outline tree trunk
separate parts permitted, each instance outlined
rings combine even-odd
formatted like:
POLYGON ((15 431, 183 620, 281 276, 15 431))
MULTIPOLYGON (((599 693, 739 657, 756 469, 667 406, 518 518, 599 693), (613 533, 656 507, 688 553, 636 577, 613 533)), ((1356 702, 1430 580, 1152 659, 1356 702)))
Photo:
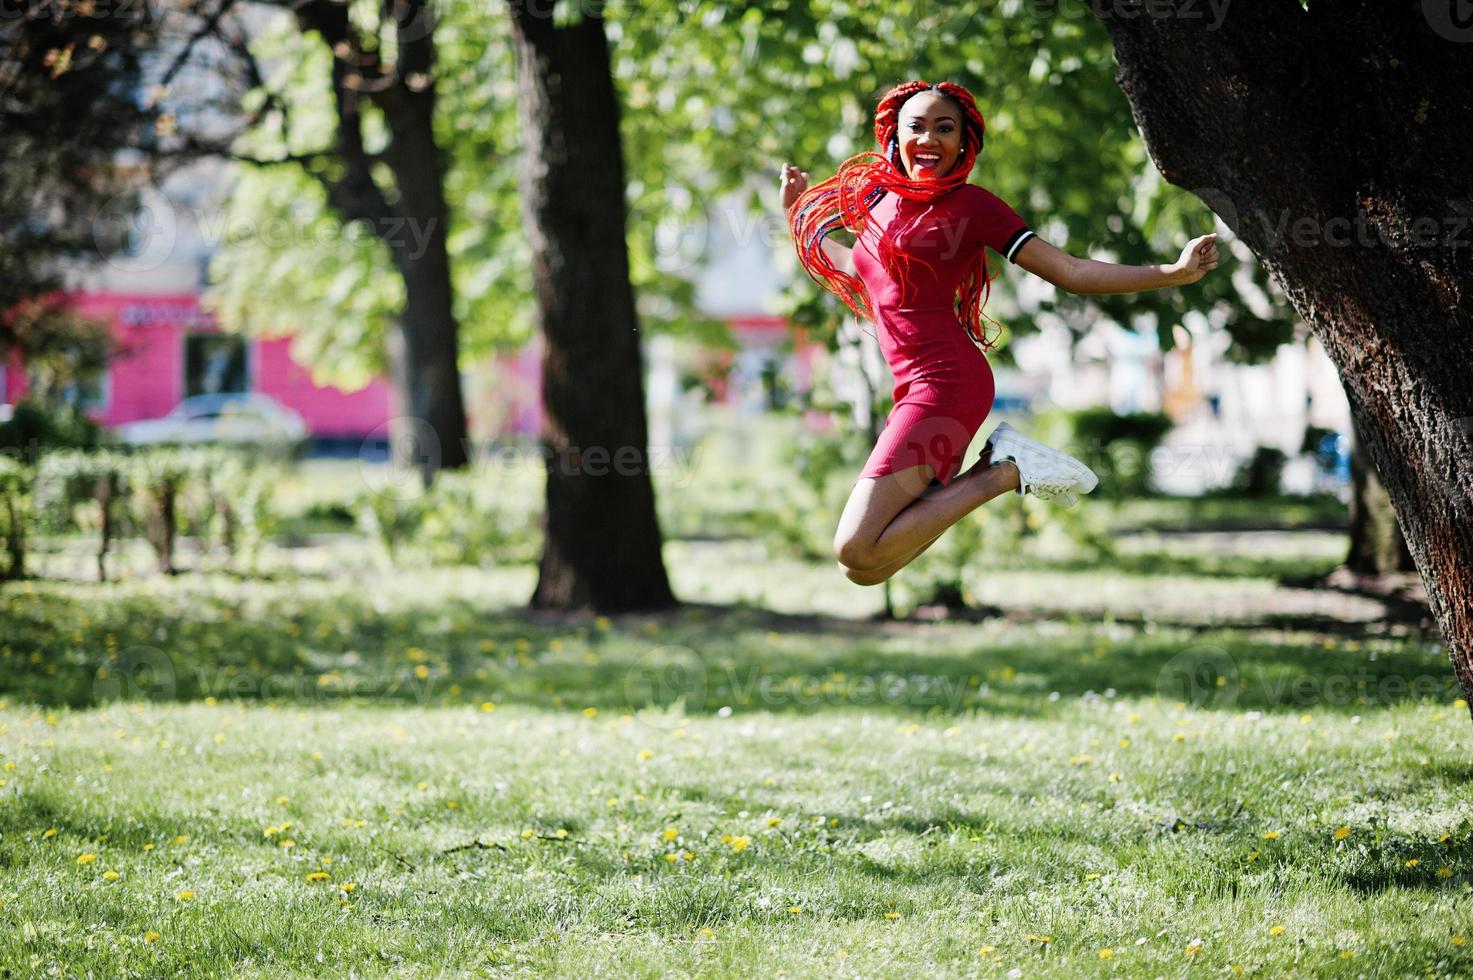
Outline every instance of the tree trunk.
POLYGON ((1409 548, 1396 520, 1390 497, 1370 461, 1352 422, 1351 453, 1352 491, 1349 510, 1349 527, 1350 545, 1345 564, 1350 571, 1364 575, 1378 575, 1399 571, 1408 572, 1417 570, 1409 548))
POLYGON ((1366 451, 1384 483, 1426 588, 1465 697, 1473 705, 1473 383, 1473 188, 1465 153, 1473 121, 1473 43, 1473 26, 1455 21, 1455 5, 1391 0, 1268 0, 1219 7, 1182 0, 1098 12, 1114 42, 1120 82, 1154 161, 1166 179, 1202 198, 1275 277, 1336 364, 1366 451))
POLYGON ((406 304, 400 320, 404 345, 406 390, 402 392, 416 436, 409 445, 395 445, 398 460, 418 464, 427 487, 438 470, 464 467, 470 456, 458 362, 458 324, 454 317, 450 264, 447 245, 448 207, 444 197, 441 155, 432 133, 433 93, 429 104, 407 108, 389 121, 395 135, 384 155, 392 167, 401 197, 395 208, 405 220, 403 235, 389 236, 396 244, 392 251, 406 286, 406 304))
POLYGON ((524 134, 522 186, 524 219, 532 246, 539 327, 543 333, 542 382, 546 419, 541 445, 547 463, 545 541, 533 608, 612 611, 668 607, 675 603, 664 568, 650 470, 639 336, 628 266, 624 174, 617 99, 602 18, 591 12, 567 27, 556 24, 547 10, 510 1, 524 134))
POLYGON ((389 426, 394 460, 420 469, 426 487, 440 468, 462 468, 470 459, 458 362, 458 325, 454 317, 448 248, 448 208, 444 195, 444 161, 433 132, 436 87, 432 16, 424 5, 408 0, 384 0, 382 12, 393 17, 398 59, 391 65, 382 63, 379 45, 366 46, 349 19, 347 5, 335 0, 300 0, 290 5, 303 32, 316 32, 332 52, 332 91, 337 117, 336 155, 343 173, 331 177, 309 168, 344 221, 365 221, 386 244, 406 286, 406 303, 395 328, 402 333, 403 371, 395 373, 405 417, 389 426), (365 149, 361 101, 370 98, 382 113, 391 138, 377 155, 365 149), (393 202, 374 178, 373 165, 380 159, 393 174, 393 202), (379 80, 366 87, 364 78, 379 80))

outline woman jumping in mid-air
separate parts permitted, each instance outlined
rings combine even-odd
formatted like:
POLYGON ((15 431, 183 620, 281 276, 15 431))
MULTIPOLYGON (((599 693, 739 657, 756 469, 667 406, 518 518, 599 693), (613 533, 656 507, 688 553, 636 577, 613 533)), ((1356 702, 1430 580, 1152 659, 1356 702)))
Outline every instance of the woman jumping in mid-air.
POLYGON ((877 338, 895 379, 893 410, 845 505, 834 540, 835 555, 849 578, 862 586, 882 583, 924 551, 941 533, 986 501, 1012 490, 1070 506, 1096 486, 1098 477, 1077 459, 1025 437, 1003 422, 987 440, 978 463, 958 476, 963 454, 992 407, 994 387, 981 320, 990 282, 985 247, 1060 288, 1075 293, 1122 293, 1194 283, 1219 263, 1214 234, 1193 239, 1173 265, 1129 266, 1076 258, 1043 241, 1005 201, 966 180, 984 144, 985 122, 970 92, 958 84, 911 81, 893 88, 878 102, 873 129, 883 153, 861 153, 842 164, 834 177, 809 189, 807 173, 784 163, 781 175, 781 198, 801 263, 810 276, 842 299, 858 315, 881 327, 877 338), (831 239, 842 228, 857 237, 852 249, 831 239))

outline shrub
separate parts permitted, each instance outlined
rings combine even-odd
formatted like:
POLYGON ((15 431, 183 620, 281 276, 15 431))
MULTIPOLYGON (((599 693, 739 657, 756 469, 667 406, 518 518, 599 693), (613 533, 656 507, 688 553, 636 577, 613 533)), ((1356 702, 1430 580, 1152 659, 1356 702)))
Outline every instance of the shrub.
POLYGON ((536 524, 537 510, 524 498, 504 499, 495 494, 496 484, 479 474, 450 471, 440 473, 428 491, 385 492, 367 491, 354 500, 351 506, 359 528, 379 542, 387 562, 401 562, 417 556, 431 563, 488 565, 535 562, 541 551, 541 537, 536 524))
POLYGON ((27 461, 34 463, 43 452, 55 449, 88 449, 97 447, 101 441, 101 430, 74 404, 49 405, 30 398, 24 398, 14 406, 12 417, 0 424, 0 450, 22 454, 27 461))
POLYGON ((1286 453, 1276 448, 1260 446, 1249 459, 1241 465, 1233 481, 1233 488, 1239 495, 1251 497, 1266 497, 1281 494, 1282 476, 1287 459, 1286 453))
POLYGON ((1117 414, 1105 406, 1075 411, 1070 416, 1072 433, 1071 444, 1076 454, 1096 471, 1101 481, 1100 491, 1113 498, 1142 495, 1149 492, 1151 455, 1174 425, 1163 413, 1133 413, 1117 414))
POLYGON ((33 496, 34 472, 32 468, 6 456, 0 455, 0 535, 3 539, 7 561, 0 578, 9 580, 22 578, 26 575, 25 562, 28 538, 34 521, 33 496))
POLYGON ((130 460, 125 454, 112 451, 83 452, 77 449, 46 453, 40 464, 37 485, 38 508, 44 521, 55 528, 95 527, 99 535, 96 559, 100 582, 107 579, 106 560, 112 541, 119 536, 122 517, 118 507, 127 489, 130 460), (93 508, 91 519, 79 513, 81 507, 93 508))

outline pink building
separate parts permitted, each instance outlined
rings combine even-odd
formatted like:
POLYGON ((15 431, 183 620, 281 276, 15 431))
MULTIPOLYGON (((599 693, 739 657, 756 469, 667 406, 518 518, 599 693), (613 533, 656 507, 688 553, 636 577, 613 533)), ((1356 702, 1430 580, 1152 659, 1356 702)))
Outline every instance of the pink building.
MULTIPOLYGON (((106 426, 160 417, 172 410, 182 399, 195 395, 230 392, 261 392, 301 414, 314 439, 359 439, 379 429, 389 417, 392 402, 390 385, 378 379, 356 392, 313 383, 309 369, 291 359, 289 338, 260 340, 221 331, 210 313, 202 309, 193 293, 135 294, 85 292, 73 294, 72 303, 78 312, 110 322, 120 348, 100 386, 84 395, 92 419, 106 426)), ((24 393, 26 384, 23 366, 13 357, 4 374, 3 401, 14 404, 24 393)))
MULTIPOLYGON (((318 443, 359 443, 366 437, 385 438, 387 421, 397 412, 397 397, 386 379, 376 379, 355 392, 313 383, 309 368, 292 360, 289 338, 263 340, 222 331, 192 292, 129 293, 98 290, 71 294, 77 312, 109 322, 120 348, 101 383, 83 395, 92 419, 108 427, 166 415, 187 396, 230 392, 260 392, 301 414, 318 443)), ((799 331, 791 354, 782 351, 789 329, 781 318, 764 315, 733 315, 727 318, 740 347, 737 352, 717 351, 698 359, 713 371, 712 401, 735 409, 762 410, 769 406, 773 380, 800 390, 809 386, 821 347, 807 342, 799 331)), ((499 355, 464 377, 468 420, 474 437, 534 437, 540 432, 543 414, 540 394, 541 340, 536 336, 520 351, 499 355)), ((18 357, 12 357, 0 375, 0 403, 14 404, 26 392, 25 370, 18 357)), ((659 356, 647 351, 647 370, 656 370, 659 356)))

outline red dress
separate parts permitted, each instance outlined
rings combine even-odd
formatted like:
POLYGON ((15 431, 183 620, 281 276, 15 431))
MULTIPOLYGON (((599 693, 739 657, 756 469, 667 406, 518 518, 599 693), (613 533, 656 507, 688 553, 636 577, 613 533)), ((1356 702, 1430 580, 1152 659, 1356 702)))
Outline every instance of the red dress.
POLYGON ((854 269, 866 287, 878 322, 876 335, 894 378, 894 404, 880 437, 858 478, 875 477, 928 463, 935 473, 934 483, 948 484, 959 470, 966 449, 990 411, 995 396, 993 376, 985 356, 972 341, 954 308, 958 283, 984 246, 1012 261, 1033 232, 1010 206, 986 189, 968 183, 930 202, 909 201, 888 193, 872 208, 870 221, 853 250, 854 269), (905 254, 924 259, 931 267, 912 262, 907 273, 911 281, 905 288, 886 272, 878 256, 878 230, 893 226, 896 243, 905 254))

